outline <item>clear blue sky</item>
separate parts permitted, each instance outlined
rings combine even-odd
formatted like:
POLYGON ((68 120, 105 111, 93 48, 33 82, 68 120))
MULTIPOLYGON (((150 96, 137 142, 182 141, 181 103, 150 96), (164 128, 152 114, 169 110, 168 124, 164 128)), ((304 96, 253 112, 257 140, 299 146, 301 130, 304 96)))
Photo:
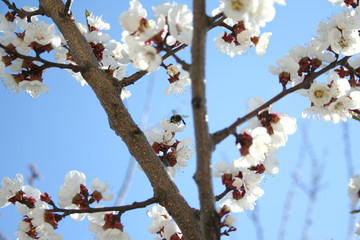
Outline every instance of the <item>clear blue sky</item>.
MULTIPOLYGON (((116 195, 122 184, 130 157, 120 138, 110 129, 106 116, 97 99, 89 87, 81 87, 67 72, 59 70, 50 70, 45 76, 45 83, 50 89, 49 93, 34 99, 22 92, 17 95, 6 92, 4 86, 0 87, 0 109, 2 113, 0 119, 0 177, 8 176, 12 178, 18 173, 28 176, 29 172, 27 168, 28 164, 36 164, 41 174, 41 180, 36 182, 36 187, 50 194, 56 201, 59 188, 63 183, 65 174, 72 169, 86 173, 88 186, 93 178, 98 177, 112 186, 112 192, 116 195)), ((261 185, 266 194, 257 202, 257 215, 260 220, 263 239, 269 240, 278 238, 286 198, 290 188, 296 166, 301 162, 303 167, 299 176, 301 184, 308 187, 312 186, 311 176, 314 165, 304 150, 304 140, 302 132, 306 129, 308 139, 306 143, 313 146, 319 165, 316 170, 322 172, 321 189, 317 196, 310 239, 322 240, 337 239, 346 239, 348 230, 349 202, 347 195, 347 185, 349 180, 347 172, 345 150, 352 155, 355 173, 359 171, 356 140, 359 135, 359 122, 349 121, 348 125, 350 137, 351 147, 345 146, 343 136, 344 124, 334 124, 321 121, 301 119, 301 111, 309 106, 309 101, 298 94, 287 97, 274 105, 274 112, 285 112, 298 119, 298 130, 295 135, 290 136, 286 147, 280 149, 277 158, 280 162, 280 173, 274 177, 267 176, 261 185)), ((211 132, 224 128, 246 112, 247 102, 252 96, 260 96, 267 100, 282 90, 278 79, 269 73, 268 66, 273 65, 295 45, 302 45, 316 35, 317 23, 331 16, 333 12, 341 11, 341 7, 334 7, 326 0, 316 1, 306 0, 302 1, 288 0, 286 6, 276 6, 276 17, 262 31, 269 31, 273 33, 266 55, 259 57, 254 54, 249 54, 232 58, 217 51, 212 39, 220 33, 219 29, 212 30, 208 35, 207 70, 206 69, 209 122, 211 132)), ((178 98, 164 96, 164 91, 167 84, 167 77, 162 69, 139 81, 135 86, 128 87, 133 96, 126 103, 135 120, 139 123, 149 82, 154 81, 154 91, 149 119, 149 124, 155 124, 165 117, 170 118, 172 108, 191 117, 186 119, 187 129, 179 135, 180 139, 193 135, 192 112, 189 107, 190 91, 178 98)), ((84 24, 85 8, 97 15, 103 15, 103 19, 111 24, 110 36, 120 41, 121 36, 121 27, 118 23, 118 17, 122 11, 128 8, 128 1, 83 1, 75 0, 72 9, 76 19, 84 24)), ((293 188, 295 193, 285 239, 301 239, 305 221, 305 215, 310 199, 301 188, 293 188)), ((132 239, 151 239, 155 237, 146 231, 151 221, 146 215, 146 210, 142 209, 122 215, 124 230, 129 233, 132 239)), ((192 206, 198 207, 197 191, 193 179, 195 159, 193 157, 183 173, 178 174, 175 180, 186 198, 192 206)), ((126 204, 147 199, 152 193, 149 183, 142 172, 136 169, 130 191, 125 201, 126 204)), ((57 231, 67 239, 93 239, 93 234, 87 231, 88 222, 75 223, 71 220, 61 221, 57 231)), ((255 229, 251 219, 253 212, 236 214, 238 231, 223 239, 255 239, 259 231, 255 229)), ((10 239, 15 239, 14 234, 21 217, 13 206, 0 210, 0 232, 10 239)), ((239 156, 234 144, 234 139, 229 138, 216 148, 213 158, 214 164, 220 160, 231 161, 239 156)), ((156 1, 142 1, 148 12, 152 12, 150 6, 160 4, 162 0, 156 1)), ((215 178, 215 193, 219 193, 224 189, 215 178)), ((217 1, 208 1, 209 12, 218 5, 217 1)), ((0 3, 0 13, 5 13, 5 5, 0 3)), ((183 55, 188 61, 189 51, 185 50, 183 55)), ((191 1, 178 2, 187 4, 191 1)))

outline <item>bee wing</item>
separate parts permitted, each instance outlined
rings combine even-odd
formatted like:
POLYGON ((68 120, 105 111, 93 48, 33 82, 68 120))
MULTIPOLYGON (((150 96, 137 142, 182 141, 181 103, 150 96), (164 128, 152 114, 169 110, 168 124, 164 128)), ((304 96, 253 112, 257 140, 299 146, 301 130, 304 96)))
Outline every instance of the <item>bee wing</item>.
POLYGON ((173 109, 172 112, 173 116, 174 115, 177 113, 176 110, 173 109))
POLYGON ((188 115, 182 115, 181 114, 182 118, 186 118, 190 116, 188 115))

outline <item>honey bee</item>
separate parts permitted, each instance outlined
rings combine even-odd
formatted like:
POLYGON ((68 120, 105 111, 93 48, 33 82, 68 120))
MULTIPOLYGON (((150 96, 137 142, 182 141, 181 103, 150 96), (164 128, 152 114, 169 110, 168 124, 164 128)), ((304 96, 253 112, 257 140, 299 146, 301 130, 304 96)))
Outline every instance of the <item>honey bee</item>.
POLYGON ((183 118, 185 118, 189 116, 187 115, 182 115, 178 114, 175 110, 172 110, 173 115, 172 115, 170 119, 170 123, 173 123, 178 124, 182 122, 185 126, 186 124, 183 118))

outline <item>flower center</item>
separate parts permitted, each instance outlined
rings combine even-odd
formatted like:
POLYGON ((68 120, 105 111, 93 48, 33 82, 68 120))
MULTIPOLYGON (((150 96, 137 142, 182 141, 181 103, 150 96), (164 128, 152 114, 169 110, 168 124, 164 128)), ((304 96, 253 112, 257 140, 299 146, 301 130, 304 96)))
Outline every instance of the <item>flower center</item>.
POLYGON ((348 47, 349 44, 348 43, 347 39, 346 39, 343 37, 342 36, 339 42, 340 46, 343 48, 348 47))
POLYGON ((243 6, 242 0, 233 0, 231 1, 232 5, 232 9, 235 10, 239 11, 240 10, 244 7, 243 6))
POLYGON ((316 90, 314 93, 315 97, 318 98, 323 98, 324 96, 324 91, 322 90, 316 90))

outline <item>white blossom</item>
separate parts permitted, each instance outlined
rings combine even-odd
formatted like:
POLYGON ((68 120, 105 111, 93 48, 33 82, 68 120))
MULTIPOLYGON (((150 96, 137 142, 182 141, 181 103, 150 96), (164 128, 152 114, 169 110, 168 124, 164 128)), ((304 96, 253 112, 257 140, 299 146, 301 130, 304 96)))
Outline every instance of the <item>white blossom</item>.
POLYGON ((338 54, 342 54, 346 56, 350 56, 356 54, 360 52, 360 37, 357 29, 351 30, 344 30, 340 31, 339 29, 335 28, 333 28, 329 33, 329 40, 331 47, 331 48, 334 52, 338 54))
POLYGON ((258 0, 247 1, 243 0, 219 0, 221 3, 220 7, 212 12, 212 14, 216 14, 220 12, 224 12, 225 16, 235 21, 244 21, 246 27, 252 27, 256 26, 265 27, 266 23, 272 21, 275 15, 274 3, 278 3, 284 5, 286 1, 274 1, 270 0, 266 1, 258 0))
MULTIPOLYGON (((30 198, 36 201, 40 199, 41 191, 29 185, 25 185, 21 187, 21 189, 24 193, 24 197, 30 198)), ((33 209, 29 209, 28 206, 19 202, 17 202, 16 205, 18 212, 22 215, 27 215, 33 211, 33 209)))
POLYGON ((270 175, 274 175, 279 173, 279 166, 278 168, 279 163, 275 156, 277 154, 277 150, 272 150, 267 153, 263 163, 265 168, 266 173, 270 175))
POLYGON ((332 97, 337 98, 348 95, 351 89, 351 87, 348 80, 344 78, 340 78, 340 77, 335 71, 328 76, 328 80, 331 93, 332 97))
POLYGON ((24 29, 25 33, 24 40, 27 44, 31 44, 32 42, 36 42, 41 45, 45 45, 50 44, 55 37, 55 32, 56 34, 55 28, 53 24, 50 25, 42 21, 38 22, 31 22, 26 25, 26 29, 24 29))
POLYGON ((238 174, 239 172, 239 170, 232 165, 230 166, 227 162, 223 161, 219 161, 221 162, 216 163, 214 167, 216 168, 212 170, 212 176, 216 178, 222 177, 225 174, 231 174, 234 176, 238 174))
POLYGON ((259 198, 264 194, 264 192, 258 185, 262 179, 264 175, 256 174, 255 172, 247 170, 243 170, 242 173, 242 187, 244 188, 245 194, 244 196, 237 199, 234 198, 232 193, 230 193, 221 201, 220 205, 221 207, 226 205, 230 208, 232 212, 242 212, 245 210, 252 210, 254 209, 255 201, 259 198))
POLYGON ((179 238, 180 237, 182 236, 181 232, 179 228, 175 222, 171 221, 172 218, 168 213, 165 208, 159 205, 156 205, 152 207, 152 211, 147 210, 147 215, 151 218, 153 219, 149 228, 148 229, 149 233, 156 234, 162 231, 162 235, 166 240, 170 240, 171 236, 174 234, 178 234, 179 238))
POLYGON ((352 102, 350 98, 346 96, 342 96, 335 101, 330 104, 328 108, 332 122, 335 123, 337 123, 341 121, 345 121, 352 116, 349 110, 350 109, 352 108, 352 102))
POLYGON ((187 5, 179 4, 180 5, 176 5, 169 9, 168 14, 169 33, 178 41, 186 44, 190 46, 192 39, 193 28, 191 24, 192 24, 193 17, 192 13, 187 7, 187 5))
POLYGON ((0 208, 2 208, 7 206, 11 203, 8 200, 12 197, 20 190, 24 183, 23 177, 21 174, 17 174, 16 177, 16 179, 11 179, 7 177, 4 177, 1 182, 0 195, 0 208))
POLYGON ((173 145, 176 141, 172 132, 163 130, 163 129, 158 128, 154 128, 154 129, 147 130, 145 133, 145 135, 150 145, 153 145, 155 143, 162 143, 167 146, 169 146, 173 145))
POLYGON ((313 83, 310 88, 309 91, 309 98, 312 103, 316 106, 322 106, 325 104, 329 103, 332 97, 332 95, 329 87, 324 83, 313 83))
MULTIPOLYGON (((170 93, 171 94, 175 96, 182 94, 185 90, 186 91, 185 87, 191 84, 191 80, 189 76, 189 72, 186 71, 181 69, 181 66, 179 66, 178 68, 177 66, 177 71, 180 72, 179 77, 178 75, 178 80, 171 83, 170 84, 170 85, 166 87, 165 94, 167 97, 170 93)), ((173 66, 175 65, 170 65, 173 66)), ((169 73, 169 70, 168 71, 169 73)))
POLYGON ((270 40, 270 36, 273 34, 270 32, 264 32, 260 37, 258 42, 256 46, 256 54, 259 56, 261 56, 265 54, 266 50, 270 40))
POLYGON ((324 121, 330 121, 331 119, 329 110, 326 108, 325 108, 318 106, 312 106, 306 109, 302 112, 302 117, 304 118, 308 118, 312 117, 317 119, 321 118, 320 117, 324 119, 324 121))
POLYGON ((174 122, 170 120, 166 119, 160 121, 160 125, 165 131, 174 132, 183 132, 185 129, 185 125, 182 121, 178 122, 174 122))
POLYGON ((92 182, 91 189, 92 191, 96 191, 100 193, 101 193, 102 197, 101 201, 102 200, 107 201, 111 201, 113 198, 113 194, 110 194, 104 193, 108 190, 109 186, 104 182, 99 182, 101 181, 97 178, 94 178, 92 182))
MULTIPOLYGON (((265 154, 269 151, 269 145, 271 141, 271 137, 270 136, 267 132, 266 128, 262 127, 258 127, 252 130, 251 130, 250 134, 248 133, 251 137, 252 139, 252 143, 250 147, 249 148, 249 154, 238 159, 235 159, 233 163, 236 168, 247 168, 245 167, 255 166, 263 162, 265 158, 265 154)), ((242 130, 245 132, 249 131, 248 129, 244 129, 246 130, 242 130)))
POLYGON ((87 15, 87 21, 90 26, 94 27, 99 30, 109 30, 110 28, 110 24, 103 21, 102 16, 94 16, 92 12, 88 17, 87 15))
MULTIPOLYGON (((104 227, 105 221, 105 217, 107 214, 111 216, 112 216, 116 213, 114 212, 100 212, 96 213, 92 213, 87 215, 87 217, 90 223, 89 230, 89 231, 94 232, 96 235, 96 239, 101 240, 109 240, 107 239, 116 240, 130 240, 130 235, 125 232, 122 231, 122 229, 114 228, 106 228, 104 227)), ((102 206, 97 206, 97 208, 104 207, 102 206)), ((116 222, 120 225, 122 224, 118 222, 116 222)))
POLYGON ((4 72, 2 76, 2 77, 4 81, 5 86, 12 91, 13 91, 14 94, 18 94, 20 91, 20 87, 18 83, 17 83, 12 75, 6 72, 4 72))
POLYGON ((157 70, 162 62, 162 58, 161 57, 153 46, 149 45, 143 45, 132 37, 128 35, 125 39, 125 41, 127 45, 128 46, 130 59, 132 60, 134 68, 141 70, 145 70, 149 72, 153 72, 157 70))
POLYGON ((224 220, 224 223, 223 223, 225 226, 232 227, 236 220, 236 217, 232 215, 227 215, 224 220))
POLYGON ((49 88, 40 81, 38 80, 26 81, 28 80, 24 80, 19 83, 19 84, 25 92, 31 96, 31 97, 35 98, 39 97, 42 92, 45 93, 49 92, 50 91, 49 88))
POLYGON ((123 12, 119 17, 119 22, 122 26, 123 29, 128 32, 133 33, 138 30, 140 26, 140 22, 141 18, 146 18, 147 14, 146 10, 142 7, 141 3, 137 0, 132 0, 130 3, 130 7, 128 11, 123 12))
MULTIPOLYGON (((81 189, 80 188, 81 185, 86 185, 86 178, 84 174, 80 172, 73 170, 66 174, 65 179, 65 183, 60 188, 60 190, 58 194, 59 199, 58 203, 60 207, 70 209, 78 209, 79 207, 75 204, 73 203, 73 199, 76 195, 80 193, 81 189)), ((75 213, 77 214, 71 214, 71 216, 74 220, 79 221, 83 220, 85 216, 85 214, 79 214, 75 213)))
POLYGON ((283 72, 286 72, 290 74, 290 78, 291 80, 295 79, 298 75, 299 66, 298 62, 291 57, 292 56, 287 55, 278 59, 276 63, 277 63, 278 67, 272 66, 269 67, 269 70, 272 74, 277 75, 278 75, 283 72))
POLYGON ((225 53, 231 57, 233 57, 237 54, 240 55, 246 52, 248 48, 248 46, 246 45, 236 45, 232 43, 229 43, 223 40, 224 33, 220 33, 220 35, 213 39, 215 40, 217 50, 222 53, 225 53))

